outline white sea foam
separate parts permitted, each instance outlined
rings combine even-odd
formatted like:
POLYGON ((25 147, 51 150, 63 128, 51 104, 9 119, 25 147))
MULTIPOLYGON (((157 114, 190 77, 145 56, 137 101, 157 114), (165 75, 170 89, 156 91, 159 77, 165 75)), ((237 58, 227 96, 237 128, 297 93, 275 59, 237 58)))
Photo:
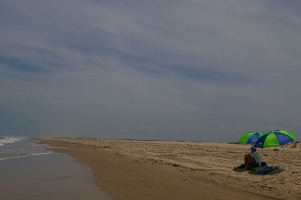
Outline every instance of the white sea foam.
POLYGON ((6 160, 19 158, 28 157, 34 156, 45 155, 50 154, 53 152, 51 151, 47 152, 41 153, 34 153, 26 155, 12 157, 2 158, 0 158, 0 160, 6 160))
POLYGON ((2 146, 7 143, 14 143, 18 141, 21 141, 27 138, 23 137, 15 137, 3 136, 1 137, 0 138, 0 146, 2 146))

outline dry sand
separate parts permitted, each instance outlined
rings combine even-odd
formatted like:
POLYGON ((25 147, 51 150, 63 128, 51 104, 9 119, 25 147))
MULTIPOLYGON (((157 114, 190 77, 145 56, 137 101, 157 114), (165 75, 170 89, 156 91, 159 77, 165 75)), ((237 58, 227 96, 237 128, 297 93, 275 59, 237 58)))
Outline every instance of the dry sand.
MULTIPOLYGON (((162 199, 166 200, 185 199, 221 199, 235 200, 248 199, 252 200, 257 199, 278 199, 301 200, 301 146, 299 142, 280 148, 279 155, 280 164, 284 171, 279 170, 266 175, 259 175, 249 171, 237 172, 232 169, 242 163, 243 155, 249 151, 250 145, 215 143, 189 142, 157 141, 113 140, 86 138, 47 138, 40 141, 55 146, 64 148, 56 148, 55 151, 67 153, 76 158, 79 162, 87 164, 94 170, 95 180, 96 184, 109 194, 116 200, 151 199, 162 199)), ((264 161, 269 165, 278 165, 276 156, 276 152, 271 148, 266 149, 258 149, 258 151, 264 161)))

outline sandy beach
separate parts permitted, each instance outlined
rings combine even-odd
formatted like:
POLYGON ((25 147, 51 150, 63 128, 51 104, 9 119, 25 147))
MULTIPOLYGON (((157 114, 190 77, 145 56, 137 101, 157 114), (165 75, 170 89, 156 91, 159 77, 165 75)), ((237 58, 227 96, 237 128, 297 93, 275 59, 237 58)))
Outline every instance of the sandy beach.
MULTIPOLYGON (((243 155, 249 151, 250 145, 218 143, 158 141, 113 140, 90 138, 44 138, 39 141, 57 148, 53 151, 58 152, 67 153, 73 157, 79 162, 88 165, 94 172, 95 183, 103 190, 116 200, 124 200, 143 199, 147 200, 156 199, 172 200, 177 199, 239 200, 244 199, 257 199, 261 200, 268 199, 278 199, 301 200, 301 144, 298 142, 279 148, 279 152, 280 170, 276 170, 268 174, 260 175, 252 171, 238 171, 233 168, 242 164, 243 155)), ((272 147, 266 149, 258 149, 258 153, 261 155, 262 161, 266 162, 269 166, 278 166, 276 154, 272 147)))

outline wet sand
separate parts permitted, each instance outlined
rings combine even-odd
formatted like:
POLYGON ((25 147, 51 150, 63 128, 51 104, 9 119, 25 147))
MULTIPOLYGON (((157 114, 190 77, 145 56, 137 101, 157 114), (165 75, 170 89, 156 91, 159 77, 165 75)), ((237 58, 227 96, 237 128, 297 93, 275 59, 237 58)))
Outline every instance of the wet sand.
POLYGON ((87 166, 75 163, 73 158, 67 154, 51 153, 53 154, 41 155, 0 161, 0 199, 7 200, 56 200, 60 199, 67 200, 71 199, 74 200, 87 200, 85 199, 94 200, 108 200, 113 199, 106 194, 98 187, 94 185, 93 178, 93 171, 87 166))
MULTIPOLYGON (((49 138, 40 140, 45 143, 58 147, 55 151, 60 152, 67 153, 76 158, 78 162, 86 164, 93 169, 96 184, 116 200, 124 200, 143 199, 147 200, 156 199, 172 200, 177 199, 208 199, 239 200, 244 199, 255 200, 280 199, 301 200, 301 147, 299 142, 279 149, 280 166, 286 170, 281 170, 265 175, 259 175, 250 171, 237 171, 232 168, 242 163, 243 155, 249 151, 250 145, 213 143, 188 142, 156 141, 110 140, 87 138, 49 138)), ((271 165, 277 165, 276 155, 273 149, 258 149, 258 151, 264 161, 271 165)))

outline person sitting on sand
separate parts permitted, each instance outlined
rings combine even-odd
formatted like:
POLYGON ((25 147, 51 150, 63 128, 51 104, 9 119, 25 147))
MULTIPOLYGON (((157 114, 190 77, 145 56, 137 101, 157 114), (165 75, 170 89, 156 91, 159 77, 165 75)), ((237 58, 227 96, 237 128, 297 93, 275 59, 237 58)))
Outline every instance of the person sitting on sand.
POLYGON ((244 155, 244 159, 245 169, 248 169, 249 166, 254 167, 260 167, 261 165, 261 159, 259 155, 256 150, 256 147, 252 146, 251 148, 251 152, 247 154, 244 155))

